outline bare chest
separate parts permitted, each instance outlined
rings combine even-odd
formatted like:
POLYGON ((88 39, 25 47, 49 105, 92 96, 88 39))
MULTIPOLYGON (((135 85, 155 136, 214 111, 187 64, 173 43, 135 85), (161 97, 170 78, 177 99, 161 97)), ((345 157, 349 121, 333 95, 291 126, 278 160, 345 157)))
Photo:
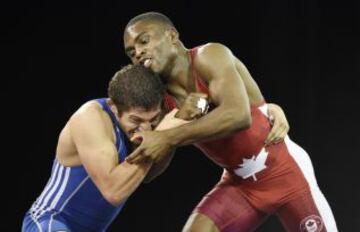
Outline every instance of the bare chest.
POLYGON ((191 77, 189 77, 187 82, 183 83, 174 83, 168 84, 167 89, 168 92, 173 98, 176 102, 177 106, 180 107, 183 103, 190 93, 197 92, 196 85, 194 81, 193 81, 191 77))

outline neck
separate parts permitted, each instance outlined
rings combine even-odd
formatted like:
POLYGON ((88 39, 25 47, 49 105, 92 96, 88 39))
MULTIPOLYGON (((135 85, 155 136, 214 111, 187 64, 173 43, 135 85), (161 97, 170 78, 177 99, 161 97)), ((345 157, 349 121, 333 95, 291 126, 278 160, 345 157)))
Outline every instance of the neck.
POLYGON ((181 83, 185 81, 186 81, 187 77, 190 67, 190 63, 191 61, 189 55, 189 50, 185 48, 183 44, 181 43, 176 47, 176 51, 173 59, 171 60, 169 66, 168 64, 169 69, 166 69, 162 74, 163 78, 164 76, 168 84, 173 83, 181 83))

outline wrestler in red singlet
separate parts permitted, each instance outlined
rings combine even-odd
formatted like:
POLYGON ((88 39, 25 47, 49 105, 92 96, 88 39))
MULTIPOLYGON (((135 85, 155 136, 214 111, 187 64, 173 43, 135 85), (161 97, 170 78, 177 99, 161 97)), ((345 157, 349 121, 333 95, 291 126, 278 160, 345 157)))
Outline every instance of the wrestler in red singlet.
MULTIPOLYGON (((224 169, 223 176, 219 182, 203 199, 195 209, 195 212, 201 213, 212 219, 220 231, 228 232, 253 231, 269 215, 275 213, 280 219, 287 231, 337 231, 335 222, 329 206, 317 185, 310 158, 304 150, 288 138, 282 142, 264 147, 264 142, 271 128, 267 114, 267 106, 264 101, 261 105, 251 105, 252 127, 221 139, 212 140, 196 144, 208 157, 224 169)), ((211 104, 211 97, 207 85, 199 75, 192 64, 192 75, 195 80, 197 92, 207 93, 211 104)), ((166 105, 169 110, 177 106, 172 96, 166 95, 166 105)), ((197 53, 197 47, 190 51, 192 63, 197 53)))

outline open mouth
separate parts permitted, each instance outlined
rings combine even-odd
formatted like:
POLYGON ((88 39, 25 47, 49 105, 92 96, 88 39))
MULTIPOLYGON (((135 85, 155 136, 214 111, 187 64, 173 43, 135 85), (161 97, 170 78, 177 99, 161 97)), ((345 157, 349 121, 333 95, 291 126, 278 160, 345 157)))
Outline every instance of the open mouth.
POLYGON ((152 59, 150 58, 146 58, 147 59, 143 59, 141 62, 140 60, 140 64, 147 68, 149 68, 150 67, 152 63, 152 59))

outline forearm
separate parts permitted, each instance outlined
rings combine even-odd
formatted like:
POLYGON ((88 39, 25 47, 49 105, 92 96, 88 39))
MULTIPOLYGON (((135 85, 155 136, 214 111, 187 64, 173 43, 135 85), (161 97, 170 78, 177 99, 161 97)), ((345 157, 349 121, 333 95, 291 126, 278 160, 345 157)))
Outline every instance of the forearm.
POLYGON ((154 163, 147 174, 143 182, 145 183, 149 183, 150 182, 155 178, 162 174, 168 167, 170 163, 173 158, 175 151, 165 157, 164 159, 157 163, 154 163))
POLYGON ((164 131, 169 137, 172 142, 174 146, 182 146, 191 144, 214 138, 219 138, 240 130, 247 129, 251 124, 251 116, 250 112, 239 111, 232 109, 225 109, 218 107, 203 117, 197 120, 181 126, 164 131))
POLYGON ((106 192, 106 197, 109 202, 114 205, 118 205, 130 196, 136 189, 144 179, 153 164, 149 163, 131 164, 126 162, 122 162, 122 163, 116 166, 109 174, 108 189, 106 192))

